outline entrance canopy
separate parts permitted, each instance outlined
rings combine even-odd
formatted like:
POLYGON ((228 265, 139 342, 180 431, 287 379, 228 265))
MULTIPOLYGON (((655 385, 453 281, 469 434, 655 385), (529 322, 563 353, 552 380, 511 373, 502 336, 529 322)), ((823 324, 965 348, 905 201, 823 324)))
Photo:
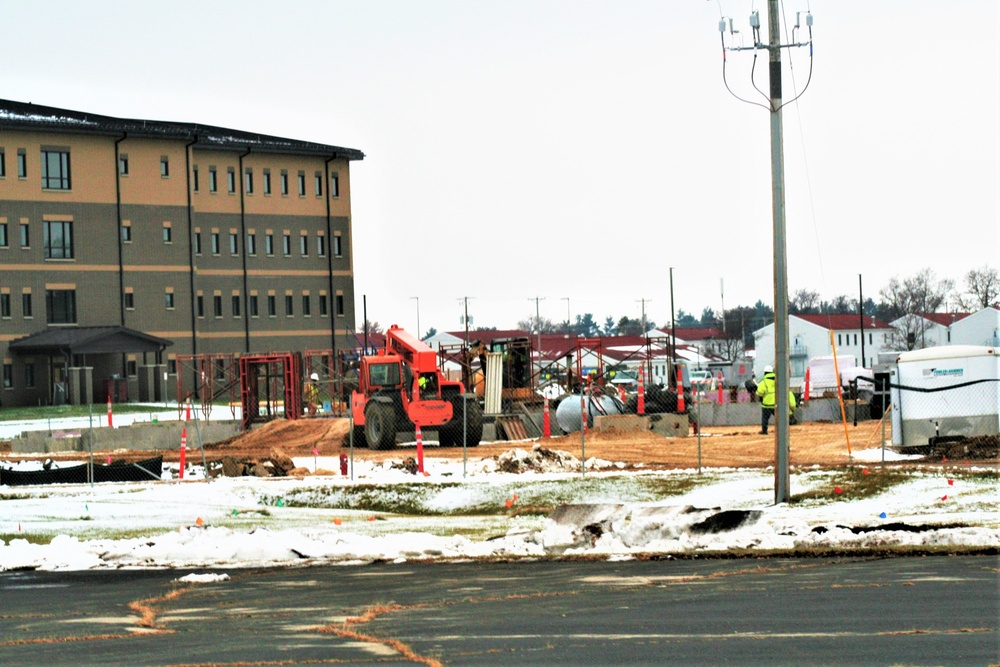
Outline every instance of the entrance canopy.
POLYGON ((174 345, 172 341, 154 336, 122 326, 96 326, 92 327, 52 327, 11 342, 8 347, 13 353, 21 355, 77 355, 121 353, 161 352, 168 346, 174 345))

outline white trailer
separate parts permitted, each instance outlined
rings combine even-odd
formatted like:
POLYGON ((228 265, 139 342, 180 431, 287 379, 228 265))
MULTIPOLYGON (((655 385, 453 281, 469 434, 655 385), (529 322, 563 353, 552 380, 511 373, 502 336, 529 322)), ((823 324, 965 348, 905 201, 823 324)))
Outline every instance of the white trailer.
POLYGON ((959 440, 967 437, 1000 434, 1000 349, 983 346, 955 345, 934 347, 901 353, 896 362, 891 381, 892 423, 893 445, 904 448, 933 447, 936 443, 959 440))

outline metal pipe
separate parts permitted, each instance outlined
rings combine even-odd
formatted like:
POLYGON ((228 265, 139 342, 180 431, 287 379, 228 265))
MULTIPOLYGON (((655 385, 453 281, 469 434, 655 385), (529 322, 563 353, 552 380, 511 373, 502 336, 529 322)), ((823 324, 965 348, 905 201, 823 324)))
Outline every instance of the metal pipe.
MULTIPOLYGON (((191 326, 191 342, 192 354, 197 354, 197 326, 196 293, 193 220, 192 183, 191 162, 190 157, 191 147, 199 141, 196 134, 193 140, 185 145, 186 196, 188 232, 189 278, 189 295, 191 326)), ((176 400, 180 401, 182 397, 178 396, 176 400)))
POLYGON ((247 257, 245 242, 246 236, 245 203, 244 198, 246 187, 243 163, 243 158, 251 153, 251 149, 248 145, 245 152, 238 157, 238 168, 239 172, 238 181, 244 181, 239 183, 240 199, 240 214, 241 230, 239 244, 243 246, 241 252, 243 313, 244 329, 244 349, 245 353, 250 353, 250 329, 248 301, 249 297, 248 290, 247 257))

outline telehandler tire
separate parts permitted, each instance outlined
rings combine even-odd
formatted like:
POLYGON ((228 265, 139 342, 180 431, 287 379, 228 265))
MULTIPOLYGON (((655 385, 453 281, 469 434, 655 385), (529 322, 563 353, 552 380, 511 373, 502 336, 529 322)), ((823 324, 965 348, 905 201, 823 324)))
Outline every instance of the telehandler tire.
POLYGON ((365 407, 365 438, 370 448, 376 450, 385 450, 394 449, 396 445, 395 416, 392 406, 372 401, 365 407))

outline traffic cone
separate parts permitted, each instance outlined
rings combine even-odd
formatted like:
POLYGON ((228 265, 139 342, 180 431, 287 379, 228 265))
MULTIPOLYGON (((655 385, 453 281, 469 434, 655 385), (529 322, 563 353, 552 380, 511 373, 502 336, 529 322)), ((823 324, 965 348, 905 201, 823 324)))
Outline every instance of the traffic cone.
POLYGON ((645 402, 644 379, 644 369, 643 365, 640 365, 638 375, 638 389, 637 410, 637 414, 641 416, 645 414, 645 402))
POLYGON ((810 400, 811 381, 810 374, 810 368, 806 368, 804 387, 803 394, 803 402, 806 402, 810 400))
POLYGON ((543 415, 543 432, 542 436, 545 440, 551 437, 551 423, 549 401, 547 397, 544 402, 543 415))
POLYGON ((112 403, 112 399, 109 393, 107 404, 107 420, 109 428, 113 428, 112 403))
POLYGON ((684 391, 682 370, 679 366, 677 369, 677 409, 678 413, 684 413, 686 408, 684 397, 684 391))
POLYGON ((424 475, 424 461, 423 442, 421 429, 419 424, 417 424, 415 433, 416 437, 417 458, 418 472, 424 475))
POLYGON ((722 371, 720 371, 717 378, 718 386, 718 404, 721 405, 724 403, 724 389, 723 384, 724 384, 722 371))
POLYGON ((186 430, 185 426, 182 430, 179 461, 179 478, 183 480, 186 464, 186 445, 187 441, 186 430))

